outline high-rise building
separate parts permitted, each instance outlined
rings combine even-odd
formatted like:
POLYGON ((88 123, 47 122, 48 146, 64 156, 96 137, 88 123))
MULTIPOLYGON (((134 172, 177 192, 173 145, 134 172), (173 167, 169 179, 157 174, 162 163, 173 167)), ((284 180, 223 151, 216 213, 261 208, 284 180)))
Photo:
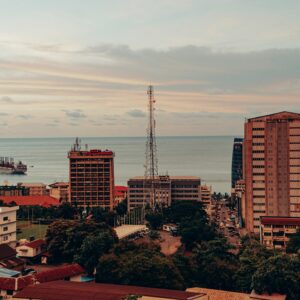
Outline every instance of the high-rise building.
POLYGON ((70 167, 69 180, 70 187, 69 188, 69 197, 71 204, 86 208, 89 207, 96 207, 98 206, 107 209, 112 209, 114 201, 114 153, 109 150, 102 151, 102 150, 89 150, 82 151, 78 143, 76 143, 68 155, 70 167))
POLYGON ((234 138, 233 148, 232 157, 232 162, 231 181, 231 187, 235 189, 235 185, 238 180, 242 179, 243 173, 243 138, 234 138))
MULTIPOLYGON (((201 181, 199 177, 189 176, 155 176, 155 197, 158 204, 162 204, 168 206, 174 201, 183 201, 188 200, 201 201, 201 181)), ((129 179, 128 184, 128 209, 130 210, 136 207, 142 207, 148 203, 150 195, 149 196, 148 190, 144 183, 146 177, 140 176, 129 179)))
POLYGON ((258 233, 260 225, 260 217, 267 216, 300 217, 300 114, 288 112, 281 112, 249 119, 245 122, 244 152, 245 206, 245 224, 248 231, 258 233))

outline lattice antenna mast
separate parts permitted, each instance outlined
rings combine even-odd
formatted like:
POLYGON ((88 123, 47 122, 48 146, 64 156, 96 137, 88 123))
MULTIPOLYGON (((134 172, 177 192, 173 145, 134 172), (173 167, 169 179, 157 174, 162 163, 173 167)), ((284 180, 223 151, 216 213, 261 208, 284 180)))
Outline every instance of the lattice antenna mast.
POLYGON ((150 201, 149 206, 154 207, 156 203, 155 194, 155 180, 158 175, 158 169, 157 148, 155 130, 155 118, 154 114, 155 108, 155 102, 154 95, 153 86, 150 85, 147 92, 148 96, 148 114, 149 116, 147 133, 146 152, 145 178, 145 186, 149 192, 150 201))

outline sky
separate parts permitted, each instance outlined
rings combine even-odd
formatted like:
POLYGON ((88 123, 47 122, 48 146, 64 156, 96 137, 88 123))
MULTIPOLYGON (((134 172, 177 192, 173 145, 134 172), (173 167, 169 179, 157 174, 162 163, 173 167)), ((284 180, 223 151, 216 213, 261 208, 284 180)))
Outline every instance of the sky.
POLYGON ((153 84, 156 101, 156 114, 157 134, 162 136, 195 135, 242 135, 245 118, 286 110, 300 113, 300 0, 294 0, 127 0, 43 0, 0 0, 0 128, 2 137, 125 136, 145 136, 147 121, 147 85, 153 84))

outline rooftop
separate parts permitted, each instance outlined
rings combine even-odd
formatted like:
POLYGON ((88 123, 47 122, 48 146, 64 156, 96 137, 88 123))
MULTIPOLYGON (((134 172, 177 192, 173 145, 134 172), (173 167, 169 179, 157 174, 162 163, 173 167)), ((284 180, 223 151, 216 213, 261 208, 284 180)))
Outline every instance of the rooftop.
POLYGON ((126 237, 144 230, 147 228, 145 225, 123 225, 121 226, 115 227, 114 229, 119 239, 122 239, 126 237))
POLYGON ((26 246, 34 249, 41 246, 45 244, 45 241, 42 239, 38 239, 33 241, 32 241, 19 246, 20 247, 22 246, 26 246))
POLYGON ((35 195, 33 196, 0 196, 0 201, 1 199, 4 203, 9 204, 13 202, 20 206, 33 206, 37 205, 45 207, 55 206, 59 206, 59 200, 50 196, 45 195, 43 196, 35 195))
POLYGON ((54 182, 56 183, 49 184, 49 187, 55 188, 56 187, 68 187, 69 186, 69 182, 54 182))
POLYGON ((274 113, 272 114, 264 115, 248 119, 249 121, 263 119, 274 119, 272 120, 279 119, 300 119, 300 114, 298 113, 290 112, 286 111, 282 111, 280 112, 274 113))
POLYGON ((43 183, 40 183, 35 182, 31 183, 20 183, 20 186, 29 187, 45 187, 47 186, 43 183))
POLYGON ((261 222, 264 226, 265 224, 272 225, 299 225, 300 227, 300 218, 295 217, 291 217, 269 216, 263 216, 265 217, 261 217, 261 222))
MULTIPOLYGON (((157 179, 161 178, 166 179, 164 178, 169 177, 170 180, 200 180, 200 177, 194 176, 158 176, 154 177, 157 179)), ((144 180, 145 178, 145 176, 136 176, 129 179, 130 180, 144 180)))
POLYGON ((13 257, 16 255, 16 251, 8 245, 6 244, 0 244, 0 260, 1 260, 13 257))
POLYGON ((86 151, 81 151, 71 150, 68 155, 68 157, 86 156, 113 156, 114 154, 114 152, 110 150, 90 149, 92 150, 86 151))
POLYGON ((3 277, 1 278, 5 277, 7 278, 16 276, 20 274, 20 272, 18 271, 13 270, 5 268, 0 268, 0 277, 3 277))
POLYGON ((63 300, 67 299, 78 300, 120 300, 129 295, 141 295, 147 297, 151 297, 151 299, 166 299, 185 300, 200 299, 206 295, 198 292, 191 292, 171 290, 123 285, 106 284, 96 283, 85 283, 65 281, 55 281, 49 283, 41 284, 27 287, 22 291, 16 294, 13 298, 25 298, 47 300, 63 300))

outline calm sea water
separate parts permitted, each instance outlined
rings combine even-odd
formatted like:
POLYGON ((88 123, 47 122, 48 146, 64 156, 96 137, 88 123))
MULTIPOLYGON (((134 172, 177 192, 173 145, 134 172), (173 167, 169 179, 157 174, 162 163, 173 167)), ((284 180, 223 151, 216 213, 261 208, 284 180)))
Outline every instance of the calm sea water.
MULTIPOLYGON (((214 191, 226 192, 230 191, 231 161, 233 137, 157 137, 159 168, 160 174, 201 176, 203 182, 212 185, 214 191)), ((68 164, 67 153, 74 142, 73 138, 18 138, 14 139, 0 139, 0 156, 14 157, 17 160, 21 160, 28 165, 28 173, 26 176, 18 175, 0 175, 0 184, 7 180, 9 183, 26 182, 43 182, 47 184, 57 181, 64 181, 68 180, 68 164)), ((88 144, 90 148, 110 149, 115 152, 115 178, 116 184, 126 185, 127 180, 131 177, 144 174, 145 137, 129 137, 113 138, 82 138, 82 144, 88 144)))

